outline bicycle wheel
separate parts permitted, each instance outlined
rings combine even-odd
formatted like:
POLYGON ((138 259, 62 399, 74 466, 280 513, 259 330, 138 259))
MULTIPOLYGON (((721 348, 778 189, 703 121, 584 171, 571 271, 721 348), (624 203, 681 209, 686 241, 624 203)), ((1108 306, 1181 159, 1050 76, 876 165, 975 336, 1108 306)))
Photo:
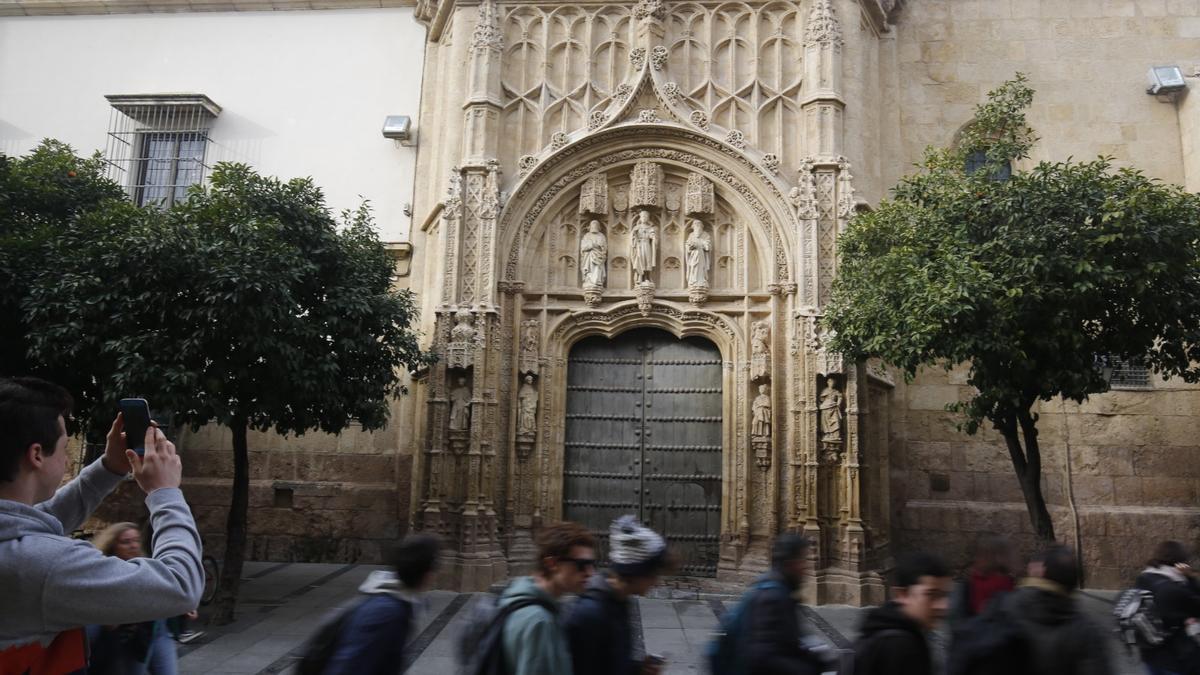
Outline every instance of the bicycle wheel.
POLYGON ((216 595, 219 587, 219 567, 215 557, 205 555, 202 559, 202 566, 204 574, 204 587, 200 601, 201 606, 206 606, 212 602, 216 595))

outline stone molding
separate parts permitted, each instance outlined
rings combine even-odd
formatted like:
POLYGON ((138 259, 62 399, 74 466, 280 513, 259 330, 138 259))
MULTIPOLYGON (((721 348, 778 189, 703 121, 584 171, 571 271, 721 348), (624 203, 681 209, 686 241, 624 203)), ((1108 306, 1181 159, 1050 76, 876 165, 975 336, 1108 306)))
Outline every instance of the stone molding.
POLYGON ((416 0, 0 0, 0 16, 79 15, 158 13, 215 12, 310 10, 416 7, 416 0))

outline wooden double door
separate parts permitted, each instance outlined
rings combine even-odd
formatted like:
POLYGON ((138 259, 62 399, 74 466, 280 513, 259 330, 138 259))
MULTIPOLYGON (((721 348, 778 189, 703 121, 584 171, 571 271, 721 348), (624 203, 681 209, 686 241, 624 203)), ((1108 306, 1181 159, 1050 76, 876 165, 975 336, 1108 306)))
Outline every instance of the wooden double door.
POLYGON ((676 573, 691 576, 716 576, 719 549, 722 472, 722 363, 718 347, 701 338, 680 338, 656 329, 636 329, 612 339, 593 337, 582 340, 571 349, 568 364, 563 519, 583 523, 598 536, 601 556, 607 556, 609 524, 620 515, 633 514, 665 537, 681 563, 676 573))

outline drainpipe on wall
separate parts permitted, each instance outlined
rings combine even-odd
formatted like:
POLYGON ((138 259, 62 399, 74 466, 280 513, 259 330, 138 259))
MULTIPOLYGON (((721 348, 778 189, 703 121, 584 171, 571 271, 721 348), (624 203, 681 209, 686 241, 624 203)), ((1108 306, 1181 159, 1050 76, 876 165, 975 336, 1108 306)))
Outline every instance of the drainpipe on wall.
POLYGON ((1066 493, 1073 523, 1074 537, 1074 545, 1076 553, 1076 563, 1081 589, 1084 581, 1084 570, 1082 560, 1082 541, 1080 529, 1080 521, 1073 491, 1073 476, 1071 447, 1069 433, 1069 426, 1065 404, 1065 397, 1060 397, 1060 402, 1063 424, 1066 469, 1066 493))

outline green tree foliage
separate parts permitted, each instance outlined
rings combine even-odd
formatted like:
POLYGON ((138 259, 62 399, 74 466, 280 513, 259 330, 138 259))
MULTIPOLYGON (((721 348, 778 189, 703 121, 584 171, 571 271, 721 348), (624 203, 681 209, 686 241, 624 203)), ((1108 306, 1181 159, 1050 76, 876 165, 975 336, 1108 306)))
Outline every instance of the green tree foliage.
POLYGON ((390 399, 403 393, 400 370, 412 371, 431 362, 411 324, 418 313, 411 292, 392 289, 393 262, 376 236, 368 206, 342 214, 341 226, 326 207, 322 193, 308 178, 287 181, 261 176, 242 164, 217 165, 206 188, 193 187, 186 200, 165 211, 117 201, 77 213, 69 224, 55 227, 38 245, 44 260, 54 261, 31 273, 20 306, 27 318, 28 358, 57 372, 74 369, 97 384, 92 424, 108 424, 119 397, 144 394, 156 409, 173 411, 176 424, 221 424, 232 430, 235 471, 217 620, 232 620, 245 550, 249 471, 247 433, 250 429, 298 435, 310 430, 338 433, 354 422, 369 430, 385 424, 390 399))
POLYGON ((73 391, 80 405, 85 409, 92 406, 98 392, 92 379, 74 367, 56 368, 56 364, 30 359, 28 338, 30 331, 29 318, 21 303, 29 296, 31 282, 40 272, 55 270, 58 261, 48 255, 50 240, 59 233, 77 230, 82 215, 95 211, 122 207, 124 194, 121 188, 103 176, 103 162, 97 157, 82 160, 67 144, 46 139, 28 155, 20 157, 0 156, 0 374, 36 374, 62 383, 73 391))
POLYGON ((1102 355, 1138 360, 1165 376, 1200 381, 1200 197, 1125 168, 1115 169, 1108 157, 1086 162, 1043 162, 1003 180, 1003 168, 1026 158, 1035 139, 1024 117, 1034 93, 1022 75, 991 92, 956 148, 927 150, 920 172, 903 179, 877 210, 858 216, 841 236, 839 273, 824 321, 836 334, 834 347, 853 358, 880 357, 912 378, 923 365, 968 363, 974 398, 950 407, 964 414, 962 426, 970 434, 988 421, 1004 436, 1036 533, 1047 540, 1055 536, 1041 490, 1041 455, 1037 438, 1036 403, 1061 397, 1080 402, 1109 388, 1095 361, 1102 355), (967 158, 987 156, 981 169, 966 171, 967 158))

